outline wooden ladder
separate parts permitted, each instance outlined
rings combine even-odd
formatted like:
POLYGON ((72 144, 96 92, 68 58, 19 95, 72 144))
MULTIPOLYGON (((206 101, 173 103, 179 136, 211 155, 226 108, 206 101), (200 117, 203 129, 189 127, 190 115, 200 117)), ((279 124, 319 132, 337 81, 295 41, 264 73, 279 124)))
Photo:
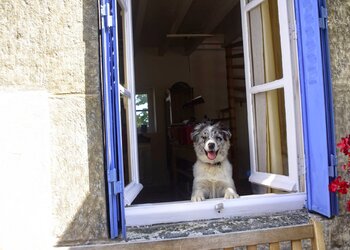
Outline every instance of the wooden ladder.
MULTIPOLYGON (((228 104, 229 122, 232 135, 231 140, 231 158, 232 162, 236 162, 237 155, 235 154, 237 142, 236 114, 237 116, 236 107, 237 103, 246 102, 245 94, 246 90, 245 89, 244 59, 243 56, 243 43, 240 39, 239 41, 233 43, 226 47, 225 48, 226 63, 227 85, 228 104)), ((238 183, 239 179, 237 175, 238 171, 233 171, 234 175, 233 177, 235 182, 238 183)))

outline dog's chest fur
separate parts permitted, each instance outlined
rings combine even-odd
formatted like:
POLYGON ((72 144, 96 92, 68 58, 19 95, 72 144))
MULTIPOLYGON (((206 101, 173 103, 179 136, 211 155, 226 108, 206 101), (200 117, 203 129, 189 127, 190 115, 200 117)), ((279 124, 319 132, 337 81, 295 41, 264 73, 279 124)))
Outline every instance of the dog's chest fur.
POLYGON ((205 180, 213 182, 221 181, 231 182, 232 168, 230 163, 226 160, 219 165, 212 165, 203 163, 199 161, 196 162, 194 166, 194 177, 198 180, 205 180))

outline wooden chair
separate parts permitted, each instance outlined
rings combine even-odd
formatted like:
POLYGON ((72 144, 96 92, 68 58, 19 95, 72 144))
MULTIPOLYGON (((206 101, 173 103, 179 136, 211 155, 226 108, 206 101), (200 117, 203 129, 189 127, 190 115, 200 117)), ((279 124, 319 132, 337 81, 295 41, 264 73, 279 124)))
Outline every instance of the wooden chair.
POLYGON ((234 246, 229 248, 223 248, 226 250, 232 250, 236 247, 245 246, 247 250, 253 250, 258 249, 258 245, 268 245, 270 250, 280 250, 280 242, 290 243, 290 249, 295 250, 302 250, 302 241, 309 239, 311 244, 308 249, 319 250, 325 250, 325 244, 323 234, 323 228, 320 222, 311 219, 310 224, 297 226, 277 228, 272 229, 252 231, 248 232, 240 237, 235 242, 234 246))

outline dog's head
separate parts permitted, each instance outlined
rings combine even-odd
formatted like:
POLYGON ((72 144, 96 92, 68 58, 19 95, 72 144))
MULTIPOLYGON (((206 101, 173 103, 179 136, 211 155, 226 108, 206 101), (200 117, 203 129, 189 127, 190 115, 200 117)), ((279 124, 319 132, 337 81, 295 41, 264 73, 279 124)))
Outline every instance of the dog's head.
POLYGON ((208 123, 201 123, 196 126, 191 134, 191 137, 193 141, 195 151, 199 160, 206 163, 215 164, 223 161, 227 157, 227 153, 229 149, 230 145, 229 138, 230 140, 231 135, 230 131, 222 126, 222 124, 218 123, 214 124, 208 123))

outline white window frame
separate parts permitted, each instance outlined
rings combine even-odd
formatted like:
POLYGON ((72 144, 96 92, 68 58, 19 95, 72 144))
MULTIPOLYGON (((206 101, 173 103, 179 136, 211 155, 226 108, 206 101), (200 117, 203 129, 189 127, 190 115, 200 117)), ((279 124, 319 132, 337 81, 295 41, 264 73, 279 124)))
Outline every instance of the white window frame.
POLYGON ((274 81, 258 85, 255 85, 252 78, 253 73, 252 64, 251 38, 250 25, 250 21, 248 17, 250 11, 262 4, 266 0, 257 0, 247 3, 247 0, 241 0, 242 16, 242 31, 244 46, 244 55, 245 67, 248 122, 250 153, 251 174, 249 178, 250 182, 277 189, 296 192, 300 190, 299 184, 298 161, 298 152, 301 152, 298 148, 297 137, 296 98, 296 82, 294 62, 295 58, 292 54, 291 36, 290 31, 294 25, 290 21, 290 12, 288 9, 290 7, 286 0, 278 0, 278 14, 281 44, 282 66, 283 74, 282 78, 274 81), (286 124, 288 163, 288 176, 268 173, 258 171, 256 140, 257 129, 254 120, 254 95, 260 93, 265 93, 272 90, 280 89, 284 89, 285 102, 286 124))
MULTIPOLYGON (((143 188, 143 187, 139 180, 139 170, 138 157, 137 136, 136 119, 135 108, 135 90, 134 67, 133 41, 132 26, 131 4, 131 0, 117 0, 121 7, 123 11, 124 18, 123 27, 124 39, 125 58, 119 58, 118 54, 118 69, 119 67, 119 60, 124 60, 124 65, 125 82, 125 87, 121 85, 120 81, 118 81, 119 85, 120 95, 128 98, 128 108, 127 117, 129 126, 128 127, 129 145, 122 145, 133 149, 128 151, 129 154, 130 164, 131 181, 125 186, 124 191, 124 201, 125 205, 129 206, 143 188)), ((117 14, 115 16, 116 20, 115 20, 118 24, 117 14)))
MULTIPOLYGON (((129 185, 125 187, 125 213, 127 226, 148 225, 158 223, 163 223, 209 219, 237 216, 253 216, 269 213, 301 209, 305 207, 306 201, 306 194, 303 192, 299 192, 284 194, 274 194, 276 193, 242 196, 238 199, 227 200, 223 199, 210 199, 200 202, 185 201, 130 205, 133 200, 138 194, 142 188, 139 179, 138 169, 137 136, 135 105, 134 59, 132 44, 131 0, 118 1, 124 7, 125 17, 125 30, 126 66, 127 70, 126 74, 128 81, 128 89, 120 88, 130 97, 129 120, 130 127, 129 135, 131 140, 132 154, 131 162, 132 170, 132 181, 129 185)), ((261 86, 248 89, 249 93, 248 103, 252 102, 251 94, 263 91, 284 87, 287 92, 295 93, 292 84, 285 84, 293 81, 292 62, 288 17, 288 11, 286 0, 279 0, 279 10, 280 27, 286 25, 281 31, 281 40, 282 54, 284 58, 283 63, 283 79, 261 86)), ((286 112, 292 115, 287 119, 287 124, 295 124, 288 127, 288 143, 296 146, 288 147, 289 158, 288 161, 289 166, 297 166, 297 155, 296 124, 295 109, 294 105, 286 105, 286 112)), ((273 187, 278 186, 277 181, 283 181, 287 178, 289 187, 284 188, 290 190, 299 191, 297 167, 289 170, 290 177, 268 174, 273 180, 266 184, 273 187)), ((247 12, 250 8, 254 8, 265 0, 256 0, 246 5, 247 0, 241 0, 241 8, 247 12)), ((249 57, 245 56, 245 65, 250 65, 249 60, 251 56, 247 50, 247 45, 243 53, 248 53, 249 57)), ((255 170, 252 176, 266 180, 263 175, 255 170)), ((249 116, 250 131, 253 131, 252 120, 253 122, 251 110, 249 116)), ((248 42, 247 29, 244 29, 243 36, 243 40, 248 42)), ((255 149, 251 154, 252 162, 255 162, 255 149)), ((289 94, 285 103, 293 103, 289 94)), ((242 23, 247 24, 247 16, 242 17, 242 23)), ((255 144, 250 139, 250 146, 253 150, 255 144)), ((249 67, 247 80, 251 83, 249 67)), ((257 182, 264 184, 263 181, 258 180, 257 182)))

